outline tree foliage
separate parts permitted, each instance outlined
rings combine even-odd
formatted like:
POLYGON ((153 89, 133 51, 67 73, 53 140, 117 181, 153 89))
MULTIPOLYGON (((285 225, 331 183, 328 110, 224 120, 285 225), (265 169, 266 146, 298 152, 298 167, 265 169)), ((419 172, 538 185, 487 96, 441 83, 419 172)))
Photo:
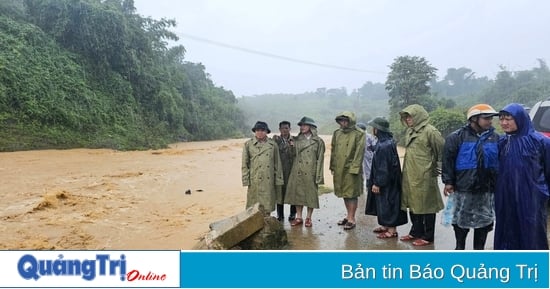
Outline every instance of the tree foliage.
POLYGON ((365 84, 360 91, 354 91, 347 95, 345 91, 340 88, 319 88, 314 92, 307 92, 300 94, 269 94, 245 97, 239 99, 238 104, 240 109, 244 112, 247 117, 246 121, 249 125, 246 131, 250 132, 250 127, 258 120, 266 121, 269 125, 272 131, 277 132, 278 123, 283 120, 290 120, 293 131, 297 133, 296 124, 304 115, 312 118, 316 121, 320 134, 330 134, 339 127, 335 121, 335 117, 343 111, 353 111, 356 115, 359 122, 367 122, 377 116, 384 116, 388 115, 387 97, 379 96, 384 94, 383 84, 379 84, 375 85, 365 84))
POLYGON ((390 72, 385 83, 385 87, 388 92, 389 97, 390 111, 396 113, 411 104, 419 103, 419 98, 430 93, 430 89, 429 82, 435 78, 437 69, 429 64, 429 63, 424 57, 412 56, 402 56, 396 58, 390 66, 390 72))
POLYGON ((546 99, 550 97, 550 71, 545 61, 538 58, 539 66, 529 70, 517 71, 513 72, 508 70, 504 67, 501 67, 501 71, 497 73, 497 75, 493 85, 484 91, 481 96, 482 101, 493 105, 496 107, 502 107, 507 104, 513 102, 525 104, 529 106, 538 101, 546 99))
MULTIPOLYGON (((465 113, 469 107, 477 103, 488 103, 497 109, 503 106, 486 97, 493 97, 501 92, 502 97, 499 101, 505 104, 512 102, 516 102, 523 97, 528 96, 526 104, 531 105, 540 100, 547 98, 550 91, 550 74, 545 62, 539 59, 539 66, 530 70, 513 72, 502 69, 495 81, 486 77, 476 77, 474 72, 467 68, 451 68, 447 70, 447 75, 439 82, 432 78, 431 89, 427 94, 416 95, 416 103, 423 105, 430 114, 432 124, 441 131, 444 136, 464 125, 466 121, 465 113)), ((250 126, 257 120, 266 120, 275 132, 278 121, 285 120, 296 121, 304 115, 313 117, 319 125, 320 133, 329 134, 337 127, 334 121, 335 114, 343 110, 350 110, 356 113, 359 120, 365 122, 376 116, 387 116, 390 121, 390 128, 398 141, 402 139, 405 127, 400 121, 398 113, 389 112, 388 105, 388 97, 383 84, 368 82, 346 95, 345 90, 336 88, 320 88, 313 92, 298 94, 291 94, 263 95, 239 99, 239 107, 248 115, 247 122, 250 126)))
POLYGON ((435 126, 441 133, 443 137, 445 137, 452 132, 465 125, 467 121, 466 120, 466 116, 464 112, 455 109, 453 110, 445 109, 440 107, 430 113, 430 118, 431 124, 435 126))
POLYGON ((168 46, 169 42, 178 39, 170 29, 176 25, 173 20, 145 18, 137 14, 132 0, 5 0, 0 5, 0 150, 9 150, 48 147, 110 147, 120 149, 160 147, 177 140, 202 140, 240 136, 244 126, 244 117, 232 92, 214 85, 202 65, 184 61, 185 49, 182 45, 168 46))
POLYGON ((432 89, 432 93, 447 97, 454 99, 466 96, 471 97, 477 94, 491 85, 491 81, 486 77, 476 77, 475 72, 468 68, 464 67, 458 68, 449 68, 444 78, 440 81, 433 80, 431 84, 432 89))

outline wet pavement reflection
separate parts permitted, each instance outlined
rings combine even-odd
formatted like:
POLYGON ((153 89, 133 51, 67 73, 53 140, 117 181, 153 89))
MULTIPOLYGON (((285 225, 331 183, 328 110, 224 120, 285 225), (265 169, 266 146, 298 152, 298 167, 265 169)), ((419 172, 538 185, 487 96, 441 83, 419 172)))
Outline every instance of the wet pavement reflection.
MULTIPOLYGON (((314 210, 312 220, 313 226, 309 228, 302 226, 291 227, 288 218, 289 205, 285 205, 285 219, 283 223, 290 244, 287 250, 454 250, 455 246, 454 232, 452 226, 446 227, 440 224, 441 212, 437 214, 436 220, 435 239, 434 243, 421 247, 414 246, 409 242, 400 241, 399 238, 383 239, 378 239, 372 230, 378 226, 376 216, 368 216, 364 214, 365 206, 365 195, 360 197, 356 217, 357 226, 351 230, 344 230, 342 226, 338 226, 337 222, 346 216, 343 199, 337 198, 332 192, 319 196, 320 209, 314 210)), ((399 236, 407 235, 411 226, 410 222, 397 228, 399 236)), ((493 232, 489 232, 487 239, 485 250, 493 250, 493 232)), ((471 230, 466 241, 466 250, 472 250, 473 236, 473 230, 471 230)), ((304 208, 304 217, 307 208, 304 208)))

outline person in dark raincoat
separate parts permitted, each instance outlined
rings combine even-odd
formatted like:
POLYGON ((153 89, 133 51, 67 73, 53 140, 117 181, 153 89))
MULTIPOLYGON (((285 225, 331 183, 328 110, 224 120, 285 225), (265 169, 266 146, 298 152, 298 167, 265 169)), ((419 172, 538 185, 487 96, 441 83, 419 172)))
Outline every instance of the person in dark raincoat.
POLYGON ((303 224, 307 227, 312 227, 312 215, 314 210, 319 208, 318 186, 324 183, 324 163, 325 143, 317 134, 317 127, 313 119, 304 116, 299 122, 300 132, 294 139, 293 154, 295 156, 288 183, 285 202, 296 206, 296 218, 291 222, 291 226, 298 226, 303 224), (307 206, 307 214, 305 220, 305 224, 302 216, 303 206, 307 206))
POLYGON ((373 134, 377 139, 377 143, 374 148, 370 177, 367 181, 367 189, 368 191, 366 209, 365 213, 368 215, 373 215, 377 216, 379 227, 374 229, 374 233, 378 233, 377 237, 382 239, 391 238, 396 238, 398 235, 396 227, 407 223, 407 212, 401 209, 401 202, 402 178, 400 162, 396 144, 389 129, 389 122, 385 119, 381 117, 377 117, 368 124, 373 127, 373 134))
POLYGON ((492 125, 492 118, 499 114, 488 104, 476 104, 469 109, 467 113, 468 124, 451 133, 446 137, 443 154, 442 180, 445 185, 444 194, 453 198, 455 207, 451 223, 455 234, 456 245, 455 250, 464 250, 467 236, 470 229, 474 230, 473 246, 474 250, 483 250, 485 246, 487 235, 493 229, 494 217, 494 192, 496 181, 498 165, 498 151, 497 144, 499 137, 492 125))
POLYGON ((246 208, 251 207, 258 203, 263 206, 263 210, 267 214, 275 210, 275 205, 277 190, 276 186, 281 186, 284 184, 282 168, 278 147, 275 141, 266 136, 271 132, 265 122, 257 121, 252 130, 255 135, 249 140, 245 142, 242 155, 242 182, 243 186, 248 186, 246 208))
POLYGON ((549 197, 550 165, 550 139, 535 131, 529 116, 521 104, 513 103, 504 107, 499 113, 500 124, 505 134, 498 142, 499 154, 499 166, 495 194, 495 221, 494 250, 548 250, 547 227, 547 205, 549 197))
MULTIPOLYGON (((279 153, 281 160, 282 164, 284 184, 281 189, 277 194, 277 203, 276 207, 277 211, 277 218, 280 222, 284 220, 284 208, 286 189, 290 173, 292 167, 293 157, 292 153, 293 139, 292 135, 290 134, 291 128, 290 122, 286 121, 281 121, 279 124, 280 135, 274 135, 273 139, 277 144, 279 148, 279 153)), ((296 208, 293 204, 290 207, 290 214, 288 219, 290 222, 294 220, 296 215, 296 208)))
POLYGON ((331 150, 330 169, 333 176, 334 192, 337 197, 344 199, 344 204, 348 215, 343 219, 336 224, 343 226, 346 231, 355 228, 356 224, 355 216, 358 205, 358 198, 363 192, 363 181, 362 168, 365 145, 365 134, 361 129, 356 126, 356 118, 353 112, 346 111, 338 115, 335 119, 340 126, 333 134, 331 142, 331 150))
POLYGON ((408 127, 405 133, 405 143, 406 151, 403 164, 402 209, 409 209, 412 226, 409 234, 400 238, 401 241, 412 241, 413 246, 423 246, 431 244, 434 240, 436 214, 444 207, 438 182, 439 168, 438 162, 441 162, 444 140, 439 131, 429 123, 429 114, 423 107, 417 104, 413 104, 403 109, 400 113, 402 123, 408 127))

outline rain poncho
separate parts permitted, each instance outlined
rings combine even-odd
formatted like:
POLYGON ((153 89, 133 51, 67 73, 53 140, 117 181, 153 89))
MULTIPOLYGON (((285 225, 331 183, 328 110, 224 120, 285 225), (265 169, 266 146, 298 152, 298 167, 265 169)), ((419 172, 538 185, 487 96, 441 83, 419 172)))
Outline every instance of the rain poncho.
POLYGON ((378 131, 378 142, 375 146, 374 156, 372 162, 371 178, 367 182, 368 195, 365 213, 368 215, 374 215, 378 216, 378 224, 391 227, 402 225, 407 223, 407 216, 406 211, 401 210, 401 195, 402 177, 399 157, 395 143, 390 132, 378 131), (380 193, 376 194, 371 191, 374 184, 380 188, 380 193))
POLYGON ((494 223, 494 191, 498 166, 498 156, 497 143, 500 136, 494 132, 493 127, 481 133, 477 133, 469 124, 448 135, 445 141, 443 156, 442 177, 443 184, 454 186, 455 209, 452 223, 462 228, 483 228, 494 223))
POLYGON ((279 152, 283 174, 284 184, 283 186, 277 186, 276 204, 283 204, 285 199, 286 186, 288 182, 289 177, 293 162, 293 158, 292 151, 289 141, 292 137, 291 134, 288 139, 278 135, 275 135, 272 139, 278 144, 279 152))
POLYGON ((254 137, 245 143, 242 155, 242 182, 243 186, 248 186, 246 208, 252 207, 256 203, 260 203, 266 212, 270 212, 275 210, 275 205, 277 189, 276 186, 281 186, 284 184, 282 167, 278 147, 275 141, 269 138, 264 142, 259 141, 254 137))
POLYGON ((331 144, 331 150, 330 169, 333 173, 334 192, 337 197, 342 198, 355 198, 360 196, 363 192, 363 181, 362 168, 365 145, 365 133, 355 125, 356 121, 355 113, 350 112, 344 112, 339 116, 344 116, 349 118, 349 127, 337 129, 333 134, 331 144))
POLYGON ((402 209, 406 210, 408 207, 413 214, 430 214, 439 212, 444 207, 437 178, 438 174, 438 162, 442 160, 442 155, 444 140, 440 133, 436 128, 429 124, 429 116, 426 110, 420 105, 414 104, 405 108, 400 114, 406 113, 412 116, 414 126, 406 129, 405 136, 405 143, 406 151, 404 159, 403 172, 402 209))
POLYGON ((311 128, 312 134, 309 140, 305 135, 301 133, 294 138, 295 157, 287 187, 285 203, 293 205, 302 205, 311 208, 319 208, 318 185, 324 184, 324 163, 325 143, 317 134, 317 129, 311 128))
POLYGON ((547 229, 547 204, 549 196, 550 164, 550 139, 535 131, 528 115, 520 104, 509 104, 502 110, 512 115, 517 126, 517 131, 513 134, 507 134, 500 139, 498 144, 499 150, 499 166, 495 194, 495 203, 496 223, 494 239, 494 250, 548 250, 547 229))
POLYGON ((375 146, 377 141, 375 137, 371 134, 365 132, 365 140, 366 140, 364 153, 363 162, 363 171, 364 181, 367 181, 370 177, 371 172, 371 168, 374 152, 374 148, 375 146))

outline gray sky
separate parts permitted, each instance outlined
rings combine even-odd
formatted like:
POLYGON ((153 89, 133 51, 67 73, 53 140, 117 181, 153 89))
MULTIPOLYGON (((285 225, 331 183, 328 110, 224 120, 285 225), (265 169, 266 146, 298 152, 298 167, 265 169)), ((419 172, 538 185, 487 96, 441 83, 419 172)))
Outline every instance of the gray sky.
POLYGON ((550 0, 416 0, 412 1, 352 0, 134 0, 138 14, 156 19, 167 18, 176 20, 178 25, 174 30, 180 37, 179 43, 187 49, 185 60, 204 64, 214 83, 234 92, 236 96, 270 93, 301 93, 322 87, 333 88, 346 87, 349 91, 360 87, 367 81, 384 82, 394 58, 405 55, 425 57, 438 71, 439 78, 443 78, 448 68, 469 67, 479 76, 494 78, 501 64, 513 71, 530 69, 538 65, 537 57, 550 62, 550 0), (325 66, 305 64, 298 61, 329 65, 325 66), (250 52, 246 50, 284 58, 276 58, 250 52), (338 69, 329 66, 348 68, 352 70, 338 69))

